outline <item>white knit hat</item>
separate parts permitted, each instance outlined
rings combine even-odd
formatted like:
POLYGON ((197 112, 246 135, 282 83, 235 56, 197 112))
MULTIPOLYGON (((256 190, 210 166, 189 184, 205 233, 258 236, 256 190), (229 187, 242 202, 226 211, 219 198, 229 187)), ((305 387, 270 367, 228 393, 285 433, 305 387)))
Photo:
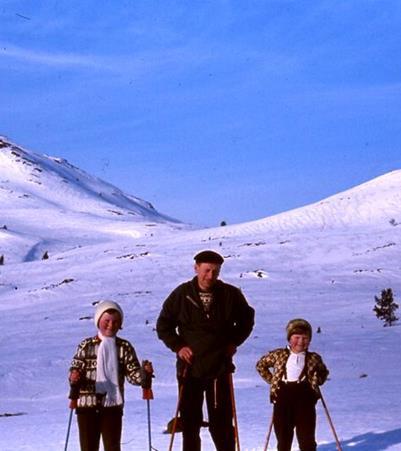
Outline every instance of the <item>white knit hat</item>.
POLYGON ((102 314, 108 310, 113 310, 117 311, 120 315, 121 319, 121 326, 122 326, 124 315, 122 310, 118 303, 117 303, 113 301, 105 300, 106 301, 101 301, 97 304, 94 317, 94 322, 96 327, 98 327, 98 323, 102 314))

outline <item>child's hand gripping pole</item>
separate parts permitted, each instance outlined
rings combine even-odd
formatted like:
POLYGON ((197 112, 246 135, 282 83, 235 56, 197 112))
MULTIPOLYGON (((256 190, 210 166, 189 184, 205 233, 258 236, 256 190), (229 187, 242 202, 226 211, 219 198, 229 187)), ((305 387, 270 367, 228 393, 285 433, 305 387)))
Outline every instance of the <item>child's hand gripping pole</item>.
POLYGON ((77 405, 77 401, 79 397, 80 383, 80 375, 79 371, 75 370, 72 370, 70 374, 69 380, 70 382, 70 391, 69 395, 70 403, 69 405, 70 409, 76 409, 77 405))
POLYGON ((143 362, 142 360, 141 371, 141 385, 143 392, 143 399, 145 400, 149 400, 153 399, 152 384, 152 378, 154 377, 152 364, 149 360, 144 360, 143 362))
POLYGON ((76 409, 77 407, 77 401, 79 397, 79 385, 77 384, 71 384, 70 389, 69 397, 70 401, 69 407, 71 408, 69 409, 76 409))

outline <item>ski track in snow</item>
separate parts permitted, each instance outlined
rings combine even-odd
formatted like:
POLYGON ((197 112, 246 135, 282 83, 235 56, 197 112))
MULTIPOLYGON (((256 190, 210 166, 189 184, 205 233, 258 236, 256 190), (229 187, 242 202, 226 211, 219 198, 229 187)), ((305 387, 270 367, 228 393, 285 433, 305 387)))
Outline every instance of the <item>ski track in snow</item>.
MULTIPOLYGON (((5 265, 0 267, 0 309, 2 320, 0 383, 1 391, 0 414, 20 414, 13 416, 0 416, 0 450, 58 450, 64 447, 69 412, 67 375, 70 360, 80 339, 95 334, 93 323, 93 303, 100 299, 115 299, 125 311, 125 323, 120 335, 133 343, 140 359, 152 359, 155 368, 154 399, 151 403, 153 446, 159 451, 168 449, 170 437, 162 433, 176 406, 175 356, 157 339, 154 327, 162 302, 176 285, 192 277, 193 255, 200 249, 213 248, 226 257, 221 278, 241 288, 256 312, 256 326, 250 337, 237 353, 234 379, 241 446, 242 451, 263 451, 271 411, 267 386, 254 370, 256 361, 268 350, 285 345, 284 328, 289 319, 300 316, 308 319, 315 328, 311 349, 321 353, 330 371, 330 378, 322 390, 344 450, 401 450, 401 428, 399 422, 399 402, 401 363, 399 356, 401 323, 385 328, 373 314, 374 298, 382 289, 392 287, 398 303, 401 292, 400 232, 401 228, 401 171, 396 171, 314 204, 272 217, 238 225, 198 230, 159 214, 147 202, 128 195, 68 164, 65 160, 37 155, 17 147, 17 153, 5 139, 0 139, 0 255, 5 255, 5 265), (60 193, 63 177, 75 184, 60 193), (45 250, 49 253, 49 260, 40 260, 45 250), (96 193, 106 193, 107 201, 96 193)), ((141 389, 127 384, 122 450, 147 450, 146 404, 141 398, 141 389)), ((320 451, 334 451, 336 446, 322 407, 319 402, 317 436, 320 451)), ((78 450, 77 426, 74 420, 68 450, 78 450)), ((208 431, 202 430, 203 450, 214 450, 208 431)), ((181 437, 177 434, 174 449, 180 449, 181 437)), ((268 449, 275 449, 274 433, 268 449)))

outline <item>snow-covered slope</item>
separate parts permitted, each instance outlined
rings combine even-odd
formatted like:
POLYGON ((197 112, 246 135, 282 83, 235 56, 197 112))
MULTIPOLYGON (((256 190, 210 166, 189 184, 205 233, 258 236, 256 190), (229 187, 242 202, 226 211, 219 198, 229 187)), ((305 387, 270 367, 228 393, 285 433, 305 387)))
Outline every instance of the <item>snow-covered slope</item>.
MULTIPOLYGON (((372 312, 375 297, 382 289, 392 287, 399 304, 401 293, 400 247, 401 243, 400 171, 396 171, 318 203, 262 220, 214 229, 190 230, 178 224, 157 222, 138 221, 128 225, 119 215, 107 214, 107 204, 87 200, 88 211, 63 206, 62 199, 44 189, 41 193, 44 203, 35 200, 25 227, 22 219, 14 215, 17 210, 9 192, 1 194, 10 212, 7 221, 11 226, 0 230, 0 254, 5 254, 5 265, 0 267, 0 311, 2 322, 0 381, 0 449, 6 451, 63 450, 68 417, 66 376, 71 356, 80 339, 95 333, 92 320, 94 303, 101 298, 116 299, 125 311, 125 324, 121 335, 133 342, 140 358, 151 358, 156 372, 152 410, 153 446, 160 451, 168 448, 169 437, 161 433, 175 409, 176 395, 174 355, 159 342, 153 328, 163 300, 177 284, 192 277, 193 256, 199 249, 212 248, 223 254, 226 260, 221 275, 224 280, 240 287, 256 311, 256 325, 252 334, 236 355, 235 385, 241 447, 243 451, 262 451, 271 413, 267 387, 254 370, 256 360, 266 351, 285 344, 284 326, 291 317, 305 317, 313 324, 314 334, 311 349, 322 354, 330 370, 330 378, 323 391, 344 450, 364 451, 401 450, 401 433, 397 393, 401 392, 401 361, 398 357, 401 338, 400 324, 385 329, 372 312), (54 251, 47 260, 40 260, 32 229, 45 243, 52 244, 54 251), (51 201, 67 211, 69 220, 64 229, 52 206, 51 201), (137 234, 114 233, 113 230, 131 230, 137 234), (13 253, 24 254, 26 258, 13 259, 13 253), (103 216, 110 229, 105 231, 103 216), (63 242, 55 240, 61 233, 63 242)), ((137 387, 127 387, 122 450, 147 450, 146 406, 137 387)), ((336 450, 332 433, 319 403, 317 436, 320 451, 336 450)), ((78 451, 77 427, 73 422, 69 451, 78 451)), ((15 176, 14 183, 38 189, 42 186, 25 180, 25 176, 15 176)), ((214 450, 207 431, 203 431, 203 450, 214 450)), ((178 434, 174 450, 180 448, 180 439, 178 434)), ((31 194, 35 192, 23 189, 19 193, 31 194)), ((269 449, 274 449, 275 441, 273 436, 269 449)), ((7 208, 0 207, 2 218, 7 208)), ((52 191, 60 185, 50 184, 52 191)), ((37 197, 17 200, 23 202, 37 197)))
POLYGON ((337 228, 363 227, 361 228, 401 224, 401 170, 395 170, 358 186, 309 205, 255 221, 226 228, 229 234, 245 234, 258 232, 300 230, 312 229, 317 230, 331 230, 337 228))
POLYGON ((133 196, 125 194, 117 188, 71 165, 64 159, 35 154, 12 143, 4 137, 0 137, 0 238, 6 251, 14 261, 34 259, 46 250, 53 252, 71 247, 71 241, 81 245, 94 241, 112 239, 121 235, 126 235, 135 238, 164 232, 173 228, 184 228, 183 224, 156 211, 150 203, 133 196), (17 252, 20 244, 22 248, 22 253, 17 252))
MULTIPOLYGON (((158 213, 150 203, 133 196, 125 194, 117 188, 97 178, 90 175, 68 163, 65 159, 36 154, 23 149, 5 139, 4 137, 0 137, 0 174, 2 186, 2 202, 11 198, 10 193, 14 194, 11 199, 22 208, 56 208, 60 210, 67 210, 100 216, 108 218, 112 215, 124 215, 128 214, 134 216, 129 220, 152 220, 160 222, 172 219, 158 213)), ((14 203, 13 208, 18 207, 14 203)))

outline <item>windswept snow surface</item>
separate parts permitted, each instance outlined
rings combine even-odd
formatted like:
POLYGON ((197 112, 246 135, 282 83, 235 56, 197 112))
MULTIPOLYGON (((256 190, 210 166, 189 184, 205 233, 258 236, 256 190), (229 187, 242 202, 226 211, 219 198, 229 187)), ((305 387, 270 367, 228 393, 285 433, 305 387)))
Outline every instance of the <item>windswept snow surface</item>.
MULTIPOLYGON (((153 446, 159 451, 168 449, 170 436, 162 433, 176 406, 175 357, 157 338, 154 327, 163 300, 177 284, 192 277, 193 255, 201 249, 212 248, 226 256, 221 279, 240 287, 256 311, 256 326, 251 336, 236 354, 237 370, 234 377, 241 449, 245 451, 263 450, 271 412, 267 386, 253 369, 258 358, 268 350, 285 345, 284 325, 293 317, 306 317, 313 325, 314 333, 311 349, 321 353, 330 370, 330 379, 323 387, 323 392, 343 448, 353 450, 401 450, 401 436, 399 394, 401 390, 400 323, 386 328, 373 314, 374 298, 382 289, 392 287, 397 301, 401 295, 400 259, 401 233, 401 171, 396 171, 315 204, 255 222, 211 229, 195 230, 159 214, 147 203, 127 195, 60 160, 14 149, 8 143, 0 148, 0 255, 5 255, 5 265, 0 267, 0 308, 2 323, 0 386, 0 447, 2 451, 63 450, 69 413, 67 375, 70 360, 80 339, 95 334, 93 322, 93 303, 101 299, 115 299, 125 311, 125 323, 121 335, 133 343, 140 358, 152 359, 155 368, 154 399, 151 403, 153 446), (50 259, 40 259, 47 249, 50 259)), ((139 387, 127 386, 122 450, 148 450, 146 408, 139 387)), ((332 433, 319 402, 317 434, 320 451, 336 450, 332 433)), ((74 418, 68 450, 78 450, 77 426, 74 418)), ((203 450, 214 450, 208 431, 202 430, 203 450)), ((174 449, 181 449, 181 436, 177 434, 174 449)), ((273 435, 268 449, 276 449, 273 435)))

